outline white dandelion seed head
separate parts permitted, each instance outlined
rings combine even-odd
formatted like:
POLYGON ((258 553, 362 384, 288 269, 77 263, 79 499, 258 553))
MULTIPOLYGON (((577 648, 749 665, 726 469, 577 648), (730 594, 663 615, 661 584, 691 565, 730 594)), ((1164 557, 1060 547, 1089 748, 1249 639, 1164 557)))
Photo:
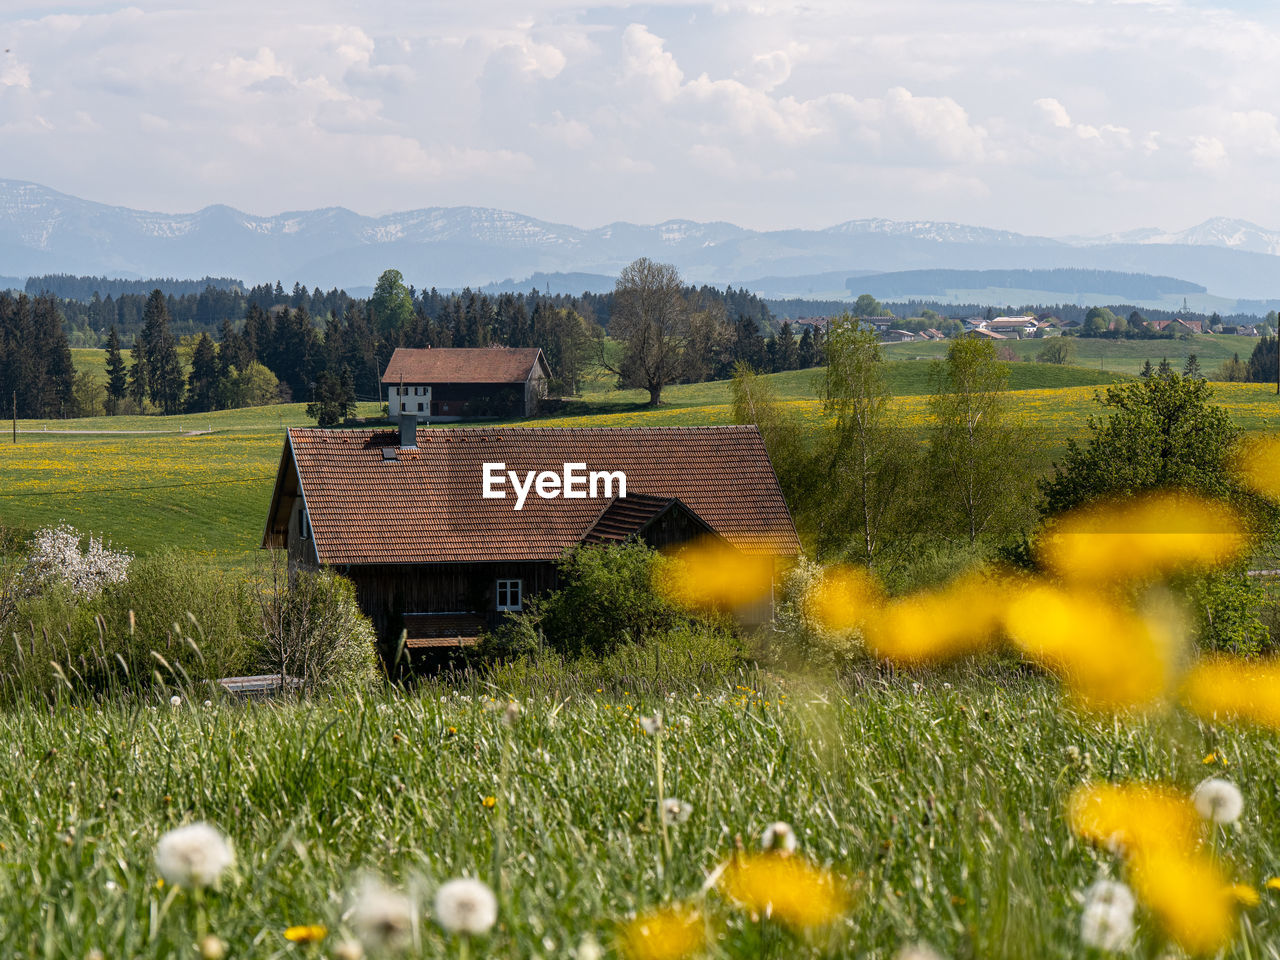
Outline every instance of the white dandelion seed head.
POLYGON ((647 734, 655 735, 663 730, 664 726, 662 714, 656 711, 652 716, 642 716, 639 721, 642 728, 647 734))
POLYGON ((352 898, 350 917, 352 926, 364 945, 376 950, 399 950, 408 946, 411 940, 416 911, 413 901, 404 894, 389 888, 375 877, 364 877, 352 898))
POLYGON ((155 852, 155 861, 158 872, 167 883, 188 888, 202 888, 213 884, 234 863, 234 853, 227 839, 219 830, 207 823, 196 822, 169 831, 159 839, 155 852))
POLYGON ((682 824, 688 820, 692 812, 692 805, 677 798, 667 798, 661 802, 661 812, 664 822, 670 825, 682 824))
POLYGON ((180 707, 182 703, 182 699, 179 695, 175 695, 170 698, 169 702, 171 707, 176 708, 180 707))
POLYGON ((202 960, 222 960, 226 956, 227 948, 225 942, 215 935, 209 934, 200 941, 199 948, 202 960))
POLYGON ((926 943, 918 943, 902 946, 894 956, 894 960, 944 960, 941 954, 926 943))
POLYGON ((1133 911, 1124 909, 1122 905, 1094 902, 1086 905, 1081 915, 1080 930, 1080 937, 1083 944, 1088 947, 1114 953, 1127 949, 1132 939, 1134 931, 1133 911))
POLYGON ((1203 819, 1220 824, 1235 823, 1244 811, 1244 801, 1241 793, 1234 783, 1224 779, 1211 777, 1204 780, 1196 787, 1192 795, 1192 800, 1197 811, 1203 819))
POLYGON ((363 948, 359 941, 352 939, 346 939, 338 944, 334 949, 334 956, 335 960, 363 960, 364 954, 363 948))
POLYGON ((471 935, 486 933, 497 920, 497 903, 494 893, 484 882, 475 879, 461 878, 449 881, 440 887, 435 898, 435 917, 441 927, 449 933, 471 935))
POLYGON ((577 946, 576 955, 577 960, 603 960, 605 955, 602 947, 593 935, 589 933, 585 935, 577 946))
POLYGON ((1133 893, 1126 884, 1113 880, 1101 879, 1094 883, 1084 892, 1083 901, 1086 908, 1096 904, 1112 907, 1132 914, 1135 909, 1136 903, 1133 893))
POLYGON ((203 704, 204 708, 208 708, 212 707, 212 701, 207 699, 206 699, 203 704))
POLYGON ((799 843, 794 830, 788 822, 776 821, 766 827, 761 836, 761 848, 767 851, 774 851, 788 854, 794 852, 799 843))
POLYGON ((519 703, 515 701, 510 701, 504 709, 502 720, 508 726, 514 726, 519 719, 521 712, 521 707, 519 703))
POLYGON ((105 955, 101 949, 97 948, 91 948, 85 955, 85 960, 105 960, 105 955))

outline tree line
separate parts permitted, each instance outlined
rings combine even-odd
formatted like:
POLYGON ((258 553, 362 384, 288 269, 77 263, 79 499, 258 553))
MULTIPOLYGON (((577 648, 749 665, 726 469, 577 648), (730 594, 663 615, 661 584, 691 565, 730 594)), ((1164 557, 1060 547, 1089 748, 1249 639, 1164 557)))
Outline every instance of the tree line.
POLYGON ((75 377, 68 340, 63 329, 56 299, 50 296, 31 297, 25 294, 0 294, 0 406, 8 414, 15 403, 17 416, 25 418, 52 418, 66 415, 72 402, 75 377))
MULTIPOLYGON (((573 297, 505 293, 492 296, 468 290, 455 294, 416 294, 397 270, 385 270, 368 300, 344 299, 344 309, 317 318, 308 307, 315 299, 300 287, 290 296, 277 286, 268 295, 285 301, 263 308, 269 290, 249 291, 242 318, 223 317, 213 337, 208 331, 182 337, 169 309, 175 299, 156 288, 143 304, 130 362, 125 360, 126 337, 112 324, 107 333, 107 380, 101 402, 108 414, 126 411, 197 412, 280 401, 311 401, 317 420, 334 423, 348 414, 358 399, 381 400, 381 374, 396 347, 541 347, 552 371, 555 393, 577 393, 589 369, 613 350, 594 312, 623 313, 618 330, 626 332, 628 295, 622 283, 612 294, 592 297, 580 312, 573 297)), ((727 376, 736 361, 752 362, 766 369, 789 369, 821 363, 821 333, 808 329, 796 337, 788 324, 766 339, 756 318, 769 316, 757 299, 738 291, 684 285, 676 275, 674 293, 682 305, 697 304, 697 310, 682 311, 670 333, 676 337, 659 371, 663 383, 727 376), (747 308, 731 324, 726 317, 735 304, 747 308), (689 325, 694 313, 702 320, 689 325)), ((76 412, 92 414, 95 400, 88 396, 76 412)), ((630 370, 619 380, 637 386, 630 370)), ((630 341, 623 336, 624 359, 630 341)))

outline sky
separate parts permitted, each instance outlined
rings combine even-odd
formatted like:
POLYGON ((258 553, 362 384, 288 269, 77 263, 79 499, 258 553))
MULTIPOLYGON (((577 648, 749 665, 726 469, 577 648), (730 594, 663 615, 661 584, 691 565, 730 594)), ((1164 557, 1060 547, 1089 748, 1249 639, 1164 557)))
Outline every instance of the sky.
POLYGON ((757 229, 815 228, 864 217, 955 221, 1042 235, 1098 234, 1140 227, 1184 228, 1216 215, 1280 226, 1280 3, 1176 0, 771 0, 587 5, 559 0, 367 0, 158 0, 0 1, 0 178, 29 180, 93 201, 182 213, 220 202, 257 215, 338 205, 369 215, 429 206, 487 205, 588 228, 615 221, 722 220, 757 229))

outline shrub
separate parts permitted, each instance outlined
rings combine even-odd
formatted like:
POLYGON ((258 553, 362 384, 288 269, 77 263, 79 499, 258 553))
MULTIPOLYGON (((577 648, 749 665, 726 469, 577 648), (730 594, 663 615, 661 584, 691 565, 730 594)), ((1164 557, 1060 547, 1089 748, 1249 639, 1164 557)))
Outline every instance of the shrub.
POLYGON ((289 576, 278 556, 273 558, 272 575, 259 594, 261 638, 260 669, 264 672, 301 679, 306 690, 324 686, 367 686, 375 682, 379 674, 375 629, 358 607, 352 582, 329 571, 296 570, 289 576))
POLYGON ((653 590, 653 582, 660 565, 666 562, 660 554, 642 543, 600 547, 579 547, 569 551, 559 563, 560 588, 531 601, 524 612, 514 616, 490 638, 486 652, 513 654, 529 653, 545 648, 573 657, 588 654, 600 656, 628 643, 645 643, 676 630, 686 630, 712 621, 689 615, 653 590))
POLYGON ((838 669, 858 657, 864 650, 860 636, 853 632, 828 630, 813 614, 810 600, 822 586, 824 567, 803 556, 783 577, 773 633, 759 633, 756 637, 762 658, 778 666, 810 670, 838 669))
POLYGON ((33 594, 49 584, 64 584, 76 599, 93 599, 107 586, 122 583, 127 579, 132 556, 125 551, 113 551, 105 545, 103 540, 88 536, 87 545, 82 552, 81 543, 86 537, 70 525, 62 524, 55 527, 46 527, 36 533, 28 546, 26 562, 20 574, 26 590, 33 594))

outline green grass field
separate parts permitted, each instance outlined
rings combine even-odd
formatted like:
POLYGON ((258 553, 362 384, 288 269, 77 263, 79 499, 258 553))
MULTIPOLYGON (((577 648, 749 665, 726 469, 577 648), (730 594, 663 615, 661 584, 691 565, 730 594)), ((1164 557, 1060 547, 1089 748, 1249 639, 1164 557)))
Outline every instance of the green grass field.
MULTIPOLYGON (((154 706, 33 709, 0 714, 0 775, 19 787, 0 794, 0 950, 8 957, 197 957, 192 945, 205 930, 227 942, 229 957, 327 957, 351 931, 347 894, 366 873, 410 894, 420 914, 409 956, 458 957, 431 917, 430 899, 441 882, 464 874, 482 879, 498 892, 499 924, 471 944, 472 956, 573 958, 587 935, 612 952, 620 921, 673 902, 697 908, 711 947, 701 957, 889 957, 903 945, 926 939, 945 957, 1032 960, 1094 956, 1079 945, 1079 894, 1102 875, 1118 875, 1117 858, 1072 839, 1063 817, 1071 789, 1094 778, 1160 780, 1189 791, 1206 773, 1205 754, 1219 753, 1247 800, 1239 830, 1218 830, 1213 845, 1229 865, 1231 879, 1262 890, 1262 903, 1243 915, 1229 958, 1280 956, 1280 899, 1263 884, 1280 869, 1280 753, 1275 736, 1202 726, 1174 716, 1116 722, 1063 708, 1049 681, 1006 675, 876 678, 841 687, 744 678, 738 686, 663 696, 548 689, 529 700, 512 730, 480 700, 433 684, 414 694, 279 705, 202 707, 198 691, 176 709, 158 696, 154 706), (747 915, 707 881, 738 843, 753 849, 764 826, 780 818, 795 826, 801 854, 847 881, 852 900, 827 923, 804 934, 747 915), (152 853, 163 831, 199 819, 230 834, 236 865, 201 901, 159 883, 152 853), (688 821, 672 826, 667 858, 657 817, 654 739, 642 733, 636 718, 657 708, 667 716, 663 794, 690 804, 688 821), (329 932, 319 948, 289 944, 283 932, 299 924, 323 924, 329 932)), ((1140 912, 1137 957, 1169 956, 1149 916, 1140 912)))
MULTIPOLYGON (((1212 334, 1185 340, 1111 340, 1088 338, 1070 338, 1076 349, 1076 364, 1097 370, 1132 376, 1137 374, 1148 359, 1156 367, 1162 358, 1167 358, 1179 372, 1191 352, 1197 355, 1203 374, 1212 377, 1221 364, 1238 354, 1242 361, 1247 361, 1257 343, 1257 338, 1212 334)), ((928 358, 944 355, 948 346, 945 342, 884 344, 884 352, 887 359, 928 358)), ((1045 341, 1041 339, 1000 341, 997 347, 1010 349, 1020 360, 1033 360, 1044 347, 1045 341)))
MULTIPOLYGON (((118 546, 145 553, 170 545, 224 567, 254 565, 286 426, 310 425, 303 403, 168 417, 105 417, 60 421, 19 421, 18 444, 4 443, 0 459, 0 524, 30 529, 62 521, 105 536, 118 546), (62 434, 61 430, 150 432, 62 434)), ((637 391, 595 393, 568 403, 562 414, 525 423, 541 426, 666 426, 732 422, 728 382, 669 386, 659 410, 646 407, 647 394, 637 391)), ((1037 364, 1011 364, 1010 412, 1035 428, 1046 445, 1035 454, 1046 466, 1064 441, 1082 434, 1086 417, 1097 412, 1093 397, 1100 386, 1054 386, 1063 383, 1112 379, 1087 369, 1037 364)), ((1217 384, 1216 395, 1242 428, 1256 433, 1280 428, 1280 397, 1266 384, 1217 384)), ((918 431, 927 424, 929 360, 890 362, 886 373, 899 396, 894 404, 899 425, 918 431)), ((778 394, 804 420, 817 423, 824 415, 816 395, 821 371, 795 371, 769 376, 778 394)), ((359 415, 376 416, 376 404, 361 404, 359 415)))

